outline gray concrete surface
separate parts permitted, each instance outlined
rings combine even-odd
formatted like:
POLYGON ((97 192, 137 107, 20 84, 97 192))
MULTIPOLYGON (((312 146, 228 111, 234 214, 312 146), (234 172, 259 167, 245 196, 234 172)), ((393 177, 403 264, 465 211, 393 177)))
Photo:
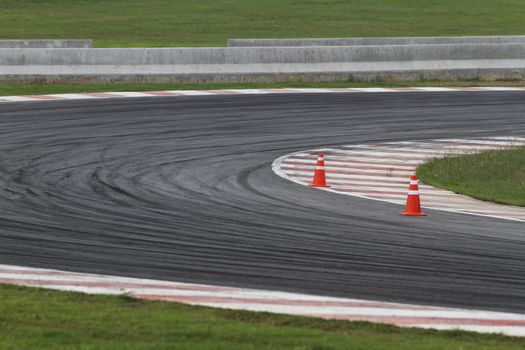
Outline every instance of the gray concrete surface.
POLYGON ((525 312, 525 231, 522 223, 429 210, 427 218, 400 217, 401 206, 320 191, 286 181, 273 173, 270 167, 275 158, 293 151, 331 145, 437 138, 507 135, 525 136, 525 94, 521 92, 471 92, 421 93, 371 93, 177 97, 0 104, 0 150, 0 263, 160 279, 292 291, 328 295, 521 312, 525 312))
POLYGON ((289 64, 302 63, 306 64, 327 63, 372 62, 440 61, 457 60, 491 60, 502 59, 509 60, 514 59, 525 60, 525 44, 498 44, 460 45, 416 45, 328 47, 254 48, 117 48, 80 50, 76 49, 6 49, 0 50, 0 66, 64 65, 124 65, 189 65, 193 66, 208 65, 274 64, 289 64))
POLYGON ((44 39, 22 40, 6 40, 0 39, 0 49, 7 48, 93 48, 93 40, 89 39, 66 39, 62 40, 56 39, 44 39))
POLYGON ((505 60, 483 61, 469 60, 471 61, 398 62, 319 64, 279 64, 239 65, 195 65, 113 66, 98 66, 94 65, 82 66, 10 66, 4 70, 4 75, 0 66, 0 82, 52 82, 56 83, 65 82, 179 82, 183 83, 236 82, 264 82, 289 81, 308 82, 331 81, 399 81, 438 80, 446 81, 463 80, 481 80, 485 81, 504 80, 525 80, 525 60, 505 60))
POLYGON ((229 39, 227 43, 227 47, 248 47, 309 46, 351 46, 374 45, 425 45, 448 44, 525 44, 525 36, 463 36, 441 37, 376 37, 354 38, 296 38, 274 39, 229 39))
POLYGON ((261 48, 171 48, 115 49, 0 49, 0 82, 20 81, 26 82, 121 81, 225 82, 318 81, 373 80, 450 80, 473 79, 487 80, 506 79, 524 79, 525 44, 475 44, 469 45, 416 45, 321 47, 261 48))

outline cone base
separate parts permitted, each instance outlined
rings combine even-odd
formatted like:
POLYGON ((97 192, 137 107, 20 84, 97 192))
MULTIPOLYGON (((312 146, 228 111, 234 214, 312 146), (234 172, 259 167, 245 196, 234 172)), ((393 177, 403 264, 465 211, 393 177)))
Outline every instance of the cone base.
POLYGON ((308 186, 312 187, 316 187, 327 188, 332 187, 328 185, 322 185, 308 184, 308 186))
POLYGON ((405 212, 401 212, 400 215, 407 216, 428 216, 427 214, 423 213, 413 213, 405 212))

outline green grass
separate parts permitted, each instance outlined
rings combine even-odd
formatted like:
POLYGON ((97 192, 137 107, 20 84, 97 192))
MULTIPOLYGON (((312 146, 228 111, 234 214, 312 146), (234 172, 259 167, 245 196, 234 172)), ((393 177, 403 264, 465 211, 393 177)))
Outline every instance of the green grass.
POLYGON ((502 35, 525 34, 525 7, 522 0, 296 0, 205 0, 193 1, 171 0, 0 0, 0 38, 18 39, 33 38, 94 38, 96 47, 204 46, 225 46, 227 38, 332 37, 472 35, 502 35))
POLYGON ((481 152, 483 153, 433 159, 417 168, 417 175, 424 182, 434 186, 447 189, 476 198, 494 202, 521 206, 525 206, 525 148, 517 148, 504 150, 481 152))
POLYGON ((415 81, 413 82, 335 82, 313 83, 290 82, 270 83, 221 83, 199 84, 151 83, 137 83, 77 84, 36 84, 32 85, 14 84, 0 84, 0 96, 46 94, 93 92, 128 91, 178 90, 183 89, 232 89, 255 88, 283 88, 287 87, 294 88, 340 88, 363 87, 402 87, 435 86, 444 87, 448 86, 461 87, 484 86, 502 86, 525 87, 525 81, 498 81, 490 82, 468 81, 460 82, 424 81, 415 81))
POLYGON ((190 306, 174 303, 139 300, 123 296, 97 296, 4 285, 0 285, 0 349, 226 349, 361 349, 365 350, 428 349, 460 349, 464 350, 495 349, 525 349, 525 339, 498 335, 486 335, 457 331, 439 331, 397 328, 393 326, 372 324, 363 322, 329 321, 320 319, 238 311, 232 311, 190 306))

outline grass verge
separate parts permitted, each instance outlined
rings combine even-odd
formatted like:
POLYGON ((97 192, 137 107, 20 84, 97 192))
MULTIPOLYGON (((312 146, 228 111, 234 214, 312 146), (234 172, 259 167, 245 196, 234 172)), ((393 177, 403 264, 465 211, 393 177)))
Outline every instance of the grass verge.
POLYGON ((525 338, 478 334, 458 331, 439 331, 410 329, 360 322, 332 321, 311 318, 227 310, 190 306, 177 303, 140 300, 123 296, 99 296, 4 285, 0 285, 0 348, 5 349, 226 349, 360 349, 374 350, 385 349, 391 350, 402 349, 503 349, 508 350, 525 348, 525 338))
POLYGON ((203 46, 225 46, 227 38, 338 37, 373 36, 429 36, 452 35, 500 35, 525 34, 525 7, 522 0, 439 0, 351 0, 260 0, 256 1, 234 0, 210 0, 188 1, 157 0, 0 0, 0 38, 11 39, 46 38, 93 38, 97 47, 203 46))
POLYGON ((525 147, 513 149, 490 151, 474 154, 433 159, 417 168, 417 175, 423 181, 434 186, 447 189, 476 198, 483 200, 512 205, 525 206, 525 147))
POLYGON ((36 84, 32 85, 14 84, 0 84, 0 96, 19 95, 48 94, 94 92, 129 91, 181 90, 196 89, 233 89, 256 88, 348 88, 356 87, 358 88, 369 87, 416 87, 421 86, 454 87, 497 86, 525 87, 525 81, 498 81, 492 82, 470 81, 449 82, 433 81, 407 81, 403 82, 336 82, 314 83, 289 82, 267 83, 226 83, 192 84, 156 83, 117 83, 95 84, 36 84))

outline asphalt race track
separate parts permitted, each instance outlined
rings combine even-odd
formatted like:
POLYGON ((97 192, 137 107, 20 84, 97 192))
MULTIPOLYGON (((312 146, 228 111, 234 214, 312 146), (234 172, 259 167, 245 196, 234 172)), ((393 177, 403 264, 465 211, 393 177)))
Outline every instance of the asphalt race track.
POLYGON ((0 263, 85 272, 309 293, 314 294, 525 313, 525 227, 523 223, 430 210, 428 218, 401 217, 398 205, 334 194, 301 186, 278 177, 270 170, 273 159, 294 151, 330 145, 436 138, 515 135, 525 137, 525 92, 420 92, 416 93, 365 93, 174 97, 0 104, 0 263))

